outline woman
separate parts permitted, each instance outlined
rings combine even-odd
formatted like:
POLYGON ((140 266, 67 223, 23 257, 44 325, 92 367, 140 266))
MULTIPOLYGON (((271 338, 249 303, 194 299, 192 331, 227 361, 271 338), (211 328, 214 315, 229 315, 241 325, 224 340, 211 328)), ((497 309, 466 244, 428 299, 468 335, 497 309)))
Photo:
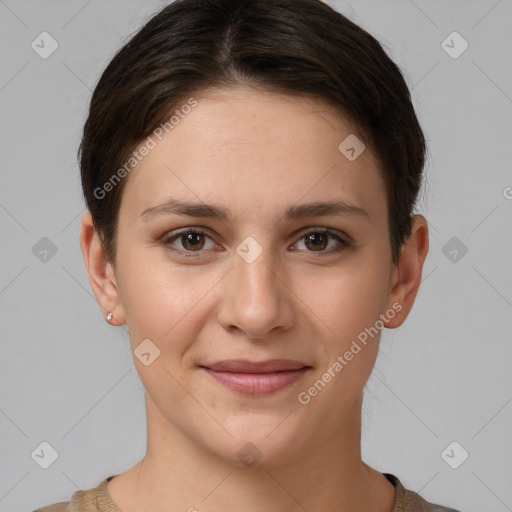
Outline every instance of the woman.
POLYGON ((80 241, 91 285, 108 323, 128 326, 135 365, 146 392, 148 436, 146 457, 122 474, 109 476, 93 489, 76 491, 68 502, 45 507, 39 511, 113 512, 162 511, 326 511, 347 512, 450 511, 404 488, 397 476, 376 471, 362 461, 360 448, 362 392, 376 361, 381 330, 401 326, 414 304, 429 244, 426 218, 413 212, 422 177, 426 146, 402 73, 372 36, 319 0, 177 0, 153 17, 112 59, 94 91, 79 153, 84 194, 88 210, 82 219, 80 241))

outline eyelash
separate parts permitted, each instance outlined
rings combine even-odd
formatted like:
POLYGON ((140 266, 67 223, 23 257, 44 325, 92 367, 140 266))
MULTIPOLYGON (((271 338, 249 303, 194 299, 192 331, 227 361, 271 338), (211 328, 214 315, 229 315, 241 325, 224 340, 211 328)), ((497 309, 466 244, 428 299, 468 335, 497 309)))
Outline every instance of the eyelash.
MULTIPOLYGON (((183 256, 188 257, 197 258, 203 250, 195 251, 189 251, 175 248, 171 246, 171 242, 177 239, 181 236, 192 233, 197 234, 204 235, 211 239, 209 232, 201 228, 187 228, 180 231, 167 233, 162 240, 162 244, 168 249, 183 256)), ((304 233, 299 237, 298 241, 300 241, 312 234, 325 234, 332 238, 333 238, 340 242, 338 246, 328 251, 318 251, 318 255, 327 255, 341 252, 352 245, 350 243, 342 238, 336 233, 328 229, 315 229, 304 233)), ((306 251, 314 254, 316 251, 306 251)))

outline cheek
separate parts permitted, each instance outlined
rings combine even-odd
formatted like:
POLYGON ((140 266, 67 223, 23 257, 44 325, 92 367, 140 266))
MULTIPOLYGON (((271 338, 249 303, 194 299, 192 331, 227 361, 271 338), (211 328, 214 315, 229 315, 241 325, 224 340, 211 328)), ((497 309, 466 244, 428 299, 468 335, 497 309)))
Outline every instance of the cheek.
POLYGON ((360 330, 374 323, 378 319, 386 300, 386 289, 387 279, 381 270, 362 264, 359 268, 340 269, 325 277, 314 296, 314 301, 311 307, 319 318, 323 319, 337 337, 340 336, 344 339, 357 335, 360 330))
POLYGON ((326 377, 329 389, 322 401, 327 408, 331 397, 335 396, 342 410, 341 402, 355 397, 360 393, 372 371, 377 356, 382 325, 379 321, 383 303, 383 289, 382 278, 377 274, 373 274, 365 267, 365 271, 355 271, 328 280, 323 294, 318 295, 319 299, 314 309, 326 326, 323 330, 322 345, 324 356, 316 378, 326 377))
POLYGON ((201 312, 204 308, 203 299, 219 280, 218 276, 202 271, 199 266, 184 268, 166 261, 162 251, 156 248, 147 250, 130 251, 127 256, 119 261, 121 272, 121 298, 134 348, 144 339, 148 338, 154 341, 162 351, 171 349, 177 355, 181 353, 201 328, 201 312))
POLYGON ((358 259, 358 263, 332 273, 329 277, 323 280, 323 285, 315 295, 315 303, 311 307, 326 326, 323 330, 322 345, 324 356, 319 372, 320 378, 326 371, 325 379, 329 380, 329 389, 324 398, 327 408, 329 400, 328 396, 337 396, 336 400, 348 400, 360 393, 372 371, 378 352, 380 336, 383 327, 380 317, 386 302, 386 293, 387 279, 385 270, 376 257, 369 253, 358 259))

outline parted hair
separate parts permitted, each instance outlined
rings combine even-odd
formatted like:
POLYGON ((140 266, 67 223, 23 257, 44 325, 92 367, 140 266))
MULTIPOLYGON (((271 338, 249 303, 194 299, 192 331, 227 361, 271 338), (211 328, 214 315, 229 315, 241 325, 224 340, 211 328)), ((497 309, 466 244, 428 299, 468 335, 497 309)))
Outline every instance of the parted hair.
POLYGON ((375 38, 358 25, 320 0, 175 0, 151 17, 115 54, 103 72, 93 92, 78 154, 84 197, 109 262, 115 265, 116 231, 121 197, 129 173, 106 194, 97 192, 129 158, 134 149, 190 97, 212 88, 229 88, 247 84, 272 92, 323 99, 349 119, 362 141, 374 151, 385 182, 389 217, 389 233, 393 263, 397 263, 402 245, 411 233, 412 214, 421 185, 426 152, 425 138, 413 108, 409 89, 402 73, 375 38))

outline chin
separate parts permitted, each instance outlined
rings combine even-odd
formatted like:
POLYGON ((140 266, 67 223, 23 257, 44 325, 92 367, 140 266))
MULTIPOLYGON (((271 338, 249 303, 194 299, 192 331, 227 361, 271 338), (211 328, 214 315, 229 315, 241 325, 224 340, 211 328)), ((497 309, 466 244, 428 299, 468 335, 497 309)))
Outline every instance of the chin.
POLYGON ((305 426, 286 418, 288 411, 277 418, 273 415, 255 414, 242 414, 224 422, 223 424, 232 437, 227 434, 217 439, 219 443, 212 443, 214 439, 205 436, 205 441, 211 451, 231 465, 248 468, 267 469, 292 462, 308 449, 308 437, 304 435, 305 426))

